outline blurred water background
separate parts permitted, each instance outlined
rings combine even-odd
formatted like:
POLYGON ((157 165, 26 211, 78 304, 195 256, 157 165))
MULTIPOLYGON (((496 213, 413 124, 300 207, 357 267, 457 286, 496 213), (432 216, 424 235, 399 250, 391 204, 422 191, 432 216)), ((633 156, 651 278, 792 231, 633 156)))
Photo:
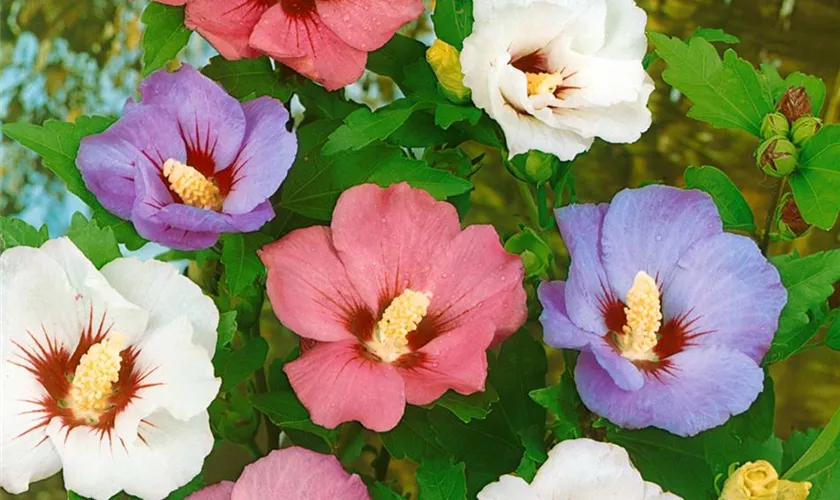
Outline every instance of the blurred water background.
MULTIPOLYGON (((82 114, 117 115, 139 81, 139 46, 142 33, 140 14, 147 2, 120 0, 2 0, 0 15, 0 121, 40 123, 47 119, 71 120, 82 114)), ((751 156, 756 140, 744 133, 718 130, 684 117, 689 103, 660 80, 661 66, 655 65, 652 70, 658 88, 651 101, 655 124, 639 143, 628 146, 599 143, 575 165, 578 195, 583 202, 607 201, 620 189, 653 180, 680 185, 682 172, 688 165, 714 165, 726 172, 745 194, 762 228, 775 183, 756 170, 751 156)), ((829 123, 840 121, 840 0, 639 0, 650 16, 649 30, 685 37, 698 26, 720 28, 739 37, 738 54, 755 64, 761 62, 776 65, 782 74, 799 71, 820 76, 827 84, 828 96, 823 118, 829 123)), ((53 236, 64 234, 74 211, 87 212, 86 207, 45 169, 34 154, 3 137, 0 147, 0 215, 19 217, 36 226, 47 223, 53 236)), ((840 354, 824 348, 803 353, 773 367, 777 396, 777 432, 784 437, 792 430, 823 426, 840 403, 840 354)), ((505 173, 498 158, 490 156, 474 179, 473 207, 467 222, 493 223, 500 231, 514 231, 527 212, 514 179, 505 173)), ((369 75, 347 90, 350 98, 376 105, 395 97, 392 85, 386 80, 369 75)), ((803 255, 839 245, 840 231, 831 233, 814 231, 794 244, 776 243, 775 252, 789 252, 792 245, 803 255)), ((236 476, 247 458, 233 453, 213 458, 209 480, 236 476)), ((182 54, 185 61, 201 67, 215 52, 196 35, 182 54)), ((64 498, 58 478, 43 482, 21 497, 42 500, 64 498)), ((432 38, 428 16, 407 28, 408 32, 427 42, 432 38)), ((565 252, 558 235, 551 241, 558 256, 565 252)), ((145 255, 153 255, 159 247, 144 248, 145 255)), ((12 498, 0 492, 1 499, 12 498)))

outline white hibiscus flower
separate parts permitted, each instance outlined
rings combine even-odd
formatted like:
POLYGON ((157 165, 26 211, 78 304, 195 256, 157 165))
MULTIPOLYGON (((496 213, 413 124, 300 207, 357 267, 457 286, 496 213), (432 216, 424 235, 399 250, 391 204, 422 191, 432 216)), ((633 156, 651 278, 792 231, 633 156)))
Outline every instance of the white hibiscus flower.
POLYGON ((11 493, 26 492, 30 483, 50 476, 62 469, 66 487, 88 498, 107 499, 122 490, 144 499, 160 499, 197 476, 214 443, 206 410, 221 386, 210 363, 216 343, 219 314, 212 301, 197 286, 166 263, 120 258, 97 270, 67 238, 46 242, 40 249, 21 247, 6 250, 0 258, 0 487, 11 493))
POLYGON ((642 63, 647 44, 645 35, 646 13, 631 0, 477 0, 475 4, 473 33, 465 40, 461 58, 465 85, 471 89, 473 101, 500 124, 505 133, 510 156, 534 149, 553 154, 563 160, 570 160, 591 147, 596 136, 613 143, 632 143, 651 126, 651 115, 646 105, 654 88, 652 79, 645 73, 642 63))
POLYGON ((618 446, 586 439, 576 439, 561 442, 550 451, 548 460, 542 465, 533 481, 529 484, 522 479, 514 476, 502 476, 499 481, 486 486, 478 495, 479 500, 683 500, 674 494, 666 493, 656 484, 644 481, 639 472, 634 468, 625 450, 618 446))

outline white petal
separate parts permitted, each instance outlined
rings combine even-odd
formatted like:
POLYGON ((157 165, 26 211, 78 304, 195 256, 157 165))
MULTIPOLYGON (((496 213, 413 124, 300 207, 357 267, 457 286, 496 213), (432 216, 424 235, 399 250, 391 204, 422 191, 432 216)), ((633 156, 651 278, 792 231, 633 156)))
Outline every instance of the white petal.
POLYGON ((683 500, 682 498, 674 494, 666 492, 663 492, 660 486, 650 482, 645 482, 645 489, 644 493, 643 500, 683 500))
POLYGON ((606 39, 604 45, 596 54, 600 57, 629 60, 642 59, 645 55, 648 45, 645 31, 647 20, 647 16, 644 10, 637 6, 634 0, 607 0, 606 39))
MULTIPOLYGON (((15 494, 28 490, 29 484, 51 476, 61 469, 60 457, 47 437, 45 415, 40 404, 32 403, 47 395, 41 384, 27 371, 4 360, 0 366, 0 487, 10 493, 15 494)), ((3 350, 4 357, 8 351, 5 344, 3 350)))
POLYGON ((167 263, 152 260, 143 262, 133 258, 123 258, 115 260, 103 267, 102 272, 114 288, 130 301, 147 311, 150 316, 148 328, 150 331, 165 326, 177 318, 182 317, 188 318, 192 324, 195 336, 195 342, 202 346, 212 356, 215 351, 219 313, 212 300, 203 294, 198 286, 167 263))
POLYGON ((141 382, 148 387, 138 391, 138 397, 116 417, 115 432, 128 443, 135 443, 139 422, 153 412, 163 409, 177 419, 185 421, 205 411, 218 393, 221 381, 214 377, 214 369, 210 357, 204 348, 194 342, 192 326, 186 318, 180 318, 167 325, 149 332, 143 342, 137 346, 138 352, 135 368, 141 374, 149 374, 141 382))
POLYGON ((40 251, 52 258, 63 270, 70 284, 76 291, 77 314, 83 327, 90 327, 95 334, 97 330, 118 332, 126 336, 130 343, 145 330, 149 315, 145 311, 128 301, 111 286, 107 280, 67 237, 48 241, 41 247, 40 251))
POLYGON ((551 500, 553 497, 540 498, 523 479, 514 476, 504 475, 496 482, 487 485, 477 495, 477 500, 551 500))
POLYGON ((50 433, 64 464, 64 482, 66 488, 96 500, 106 500, 122 490, 145 500, 159 500, 191 480, 201 471, 204 460, 212 449, 214 440, 210 429, 208 416, 205 412, 186 422, 175 419, 163 411, 148 417, 141 426, 140 434, 143 439, 133 444, 119 442, 118 438, 111 439, 88 427, 78 427, 65 434, 56 426, 50 425, 50 433))
POLYGON ((618 446, 586 439, 574 439, 559 443, 549 453, 549 459, 541 466, 531 486, 541 498, 550 499, 601 500, 643 500, 644 496, 645 486, 640 474, 633 466, 625 450, 618 446))

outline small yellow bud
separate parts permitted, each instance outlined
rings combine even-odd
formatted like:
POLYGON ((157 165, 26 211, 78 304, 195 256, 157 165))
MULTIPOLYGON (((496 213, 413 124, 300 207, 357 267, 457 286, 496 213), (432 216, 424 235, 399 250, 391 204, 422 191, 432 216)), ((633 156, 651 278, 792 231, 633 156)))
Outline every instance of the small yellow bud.
POLYGON ((438 39, 436 39, 426 52, 426 58, 437 76, 440 86, 448 98, 456 102, 462 102, 468 99, 471 93, 469 89, 463 84, 463 77, 459 51, 454 47, 438 39))
POLYGON ((807 482, 793 482, 779 479, 778 474, 771 464, 763 460, 753 462, 747 462, 732 473, 726 481, 719 500, 803 500, 807 498, 811 485, 807 482))

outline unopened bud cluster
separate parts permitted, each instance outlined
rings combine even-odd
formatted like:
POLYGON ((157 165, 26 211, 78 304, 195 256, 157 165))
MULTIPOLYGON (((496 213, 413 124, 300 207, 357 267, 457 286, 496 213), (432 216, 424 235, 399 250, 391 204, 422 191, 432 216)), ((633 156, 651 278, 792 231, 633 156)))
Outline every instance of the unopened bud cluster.
POLYGON ((821 128, 822 124, 820 119, 812 116, 812 105, 806 90, 800 86, 788 90, 781 98, 778 111, 765 116, 761 125, 761 136, 764 141, 759 147, 756 153, 757 165, 765 174, 778 178, 786 177, 794 171, 798 164, 799 148, 803 147, 821 128))

